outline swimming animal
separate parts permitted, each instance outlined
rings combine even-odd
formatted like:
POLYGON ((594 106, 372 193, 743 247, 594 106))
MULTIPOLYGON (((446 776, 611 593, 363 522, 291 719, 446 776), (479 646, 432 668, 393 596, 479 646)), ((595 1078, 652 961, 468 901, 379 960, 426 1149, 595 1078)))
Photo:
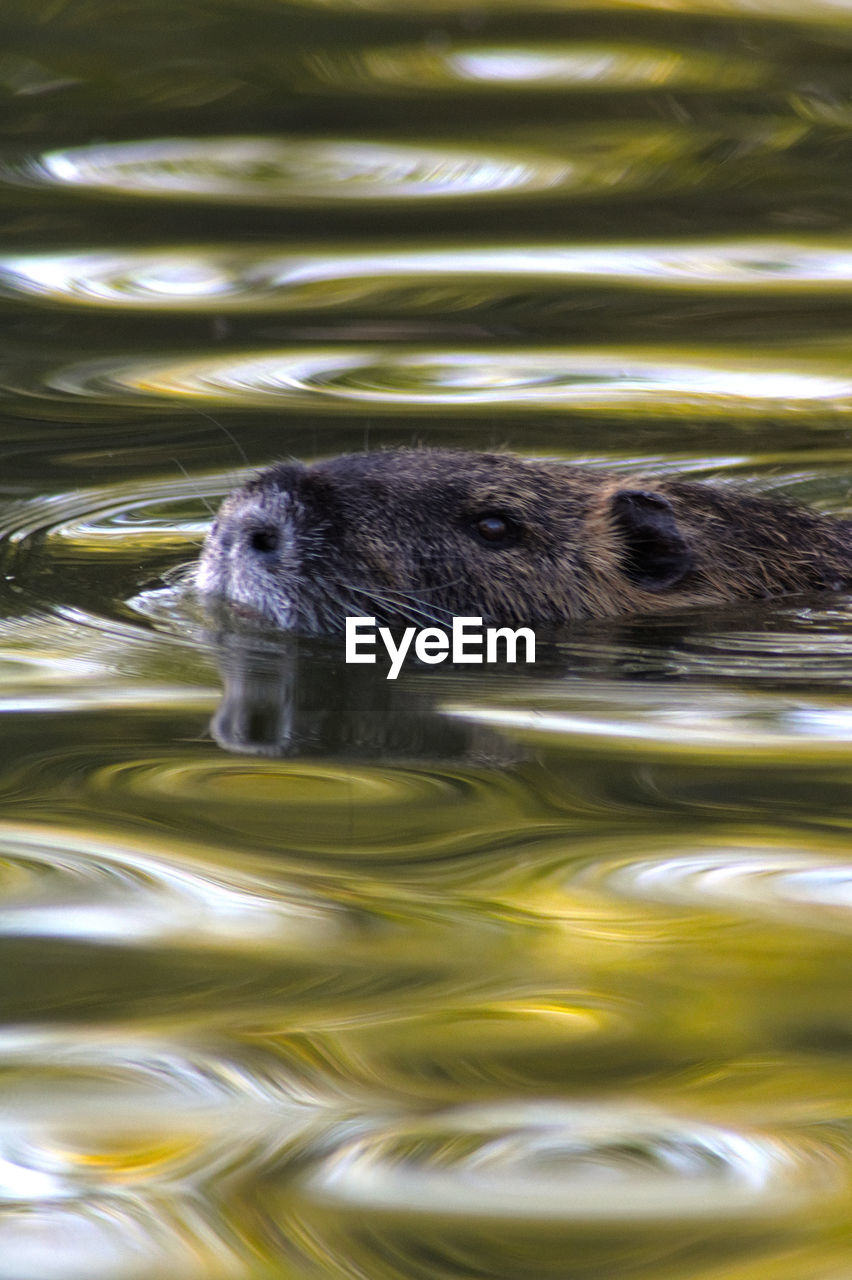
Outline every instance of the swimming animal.
POLYGON ((852 522, 725 485, 611 472, 512 455, 438 449, 405 449, 344 455, 309 465, 289 461, 266 468, 225 499, 205 541, 195 578, 202 599, 283 629, 310 634, 342 631, 346 616, 373 616, 380 625, 444 626, 456 615, 481 617, 485 623, 518 626, 642 614, 807 591, 840 590, 852 586, 852 522))

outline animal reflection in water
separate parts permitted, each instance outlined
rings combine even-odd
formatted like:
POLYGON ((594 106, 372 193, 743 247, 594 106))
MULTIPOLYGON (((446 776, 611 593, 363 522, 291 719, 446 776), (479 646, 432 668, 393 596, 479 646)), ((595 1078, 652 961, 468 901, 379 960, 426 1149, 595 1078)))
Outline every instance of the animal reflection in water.
POLYGON ((211 724, 212 735, 223 749, 234 752, 286 757, 318 755, 377 760, 408 759, 466 759, 497 764, 520 754, 486 726, 470 726, 442 714, 430 682, 414 669, 400 682, 389 682, 380 666, 347 666, 339 642, 288 635, 262 638, 239 626, 222 629, 214 640, 225 693, 211 724))

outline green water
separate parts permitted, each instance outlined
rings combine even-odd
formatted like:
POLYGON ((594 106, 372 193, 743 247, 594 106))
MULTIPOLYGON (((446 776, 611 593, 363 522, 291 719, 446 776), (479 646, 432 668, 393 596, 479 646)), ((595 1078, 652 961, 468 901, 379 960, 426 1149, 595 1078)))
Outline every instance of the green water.
POLYGON ((849 1280, 852 1002, 852 612, 849 597, 819 597, 575 629, 528 669, 407 668, 393 685, 380 668, 345 668, 339 643, 210 632, 181 584, 221 496, 259 464, 394 444, 464 445, 730 482, 852 515, 852 5, 842 2, 459 0, 4 0, 0 14, 0 973, 0 1280, 621 1280, 849 1280))

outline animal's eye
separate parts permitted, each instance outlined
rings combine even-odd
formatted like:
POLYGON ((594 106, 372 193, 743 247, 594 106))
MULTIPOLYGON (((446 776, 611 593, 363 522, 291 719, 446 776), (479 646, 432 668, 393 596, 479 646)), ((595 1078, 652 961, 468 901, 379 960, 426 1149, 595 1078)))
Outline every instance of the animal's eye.
POLYGON ((475 517, 472 522, 472 530, 479 540, 495 549, 508 547, 516 544, 520 537, 521 531, 518 525, 510 518, 498 512, 486 512, 475 517))
POLYGON ((278 531, 272 526, 255 529, 250 536, 250 545, 252 550, 262 553, 270 553, 275 551, 278 546, 278 531))

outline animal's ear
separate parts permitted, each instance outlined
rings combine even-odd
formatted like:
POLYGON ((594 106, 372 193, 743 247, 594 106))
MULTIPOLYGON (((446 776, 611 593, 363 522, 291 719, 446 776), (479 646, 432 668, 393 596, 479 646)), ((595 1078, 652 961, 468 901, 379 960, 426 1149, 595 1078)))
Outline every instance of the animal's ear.
POLYGON ((678 584, 692 567, 693 557, 677 521, 671 503, 662 495, 653 491, 622 490, 615 493, 611 503, 612 518, 623 543, 621 567, 631 581, 648 591, 663 591, 678 584))

